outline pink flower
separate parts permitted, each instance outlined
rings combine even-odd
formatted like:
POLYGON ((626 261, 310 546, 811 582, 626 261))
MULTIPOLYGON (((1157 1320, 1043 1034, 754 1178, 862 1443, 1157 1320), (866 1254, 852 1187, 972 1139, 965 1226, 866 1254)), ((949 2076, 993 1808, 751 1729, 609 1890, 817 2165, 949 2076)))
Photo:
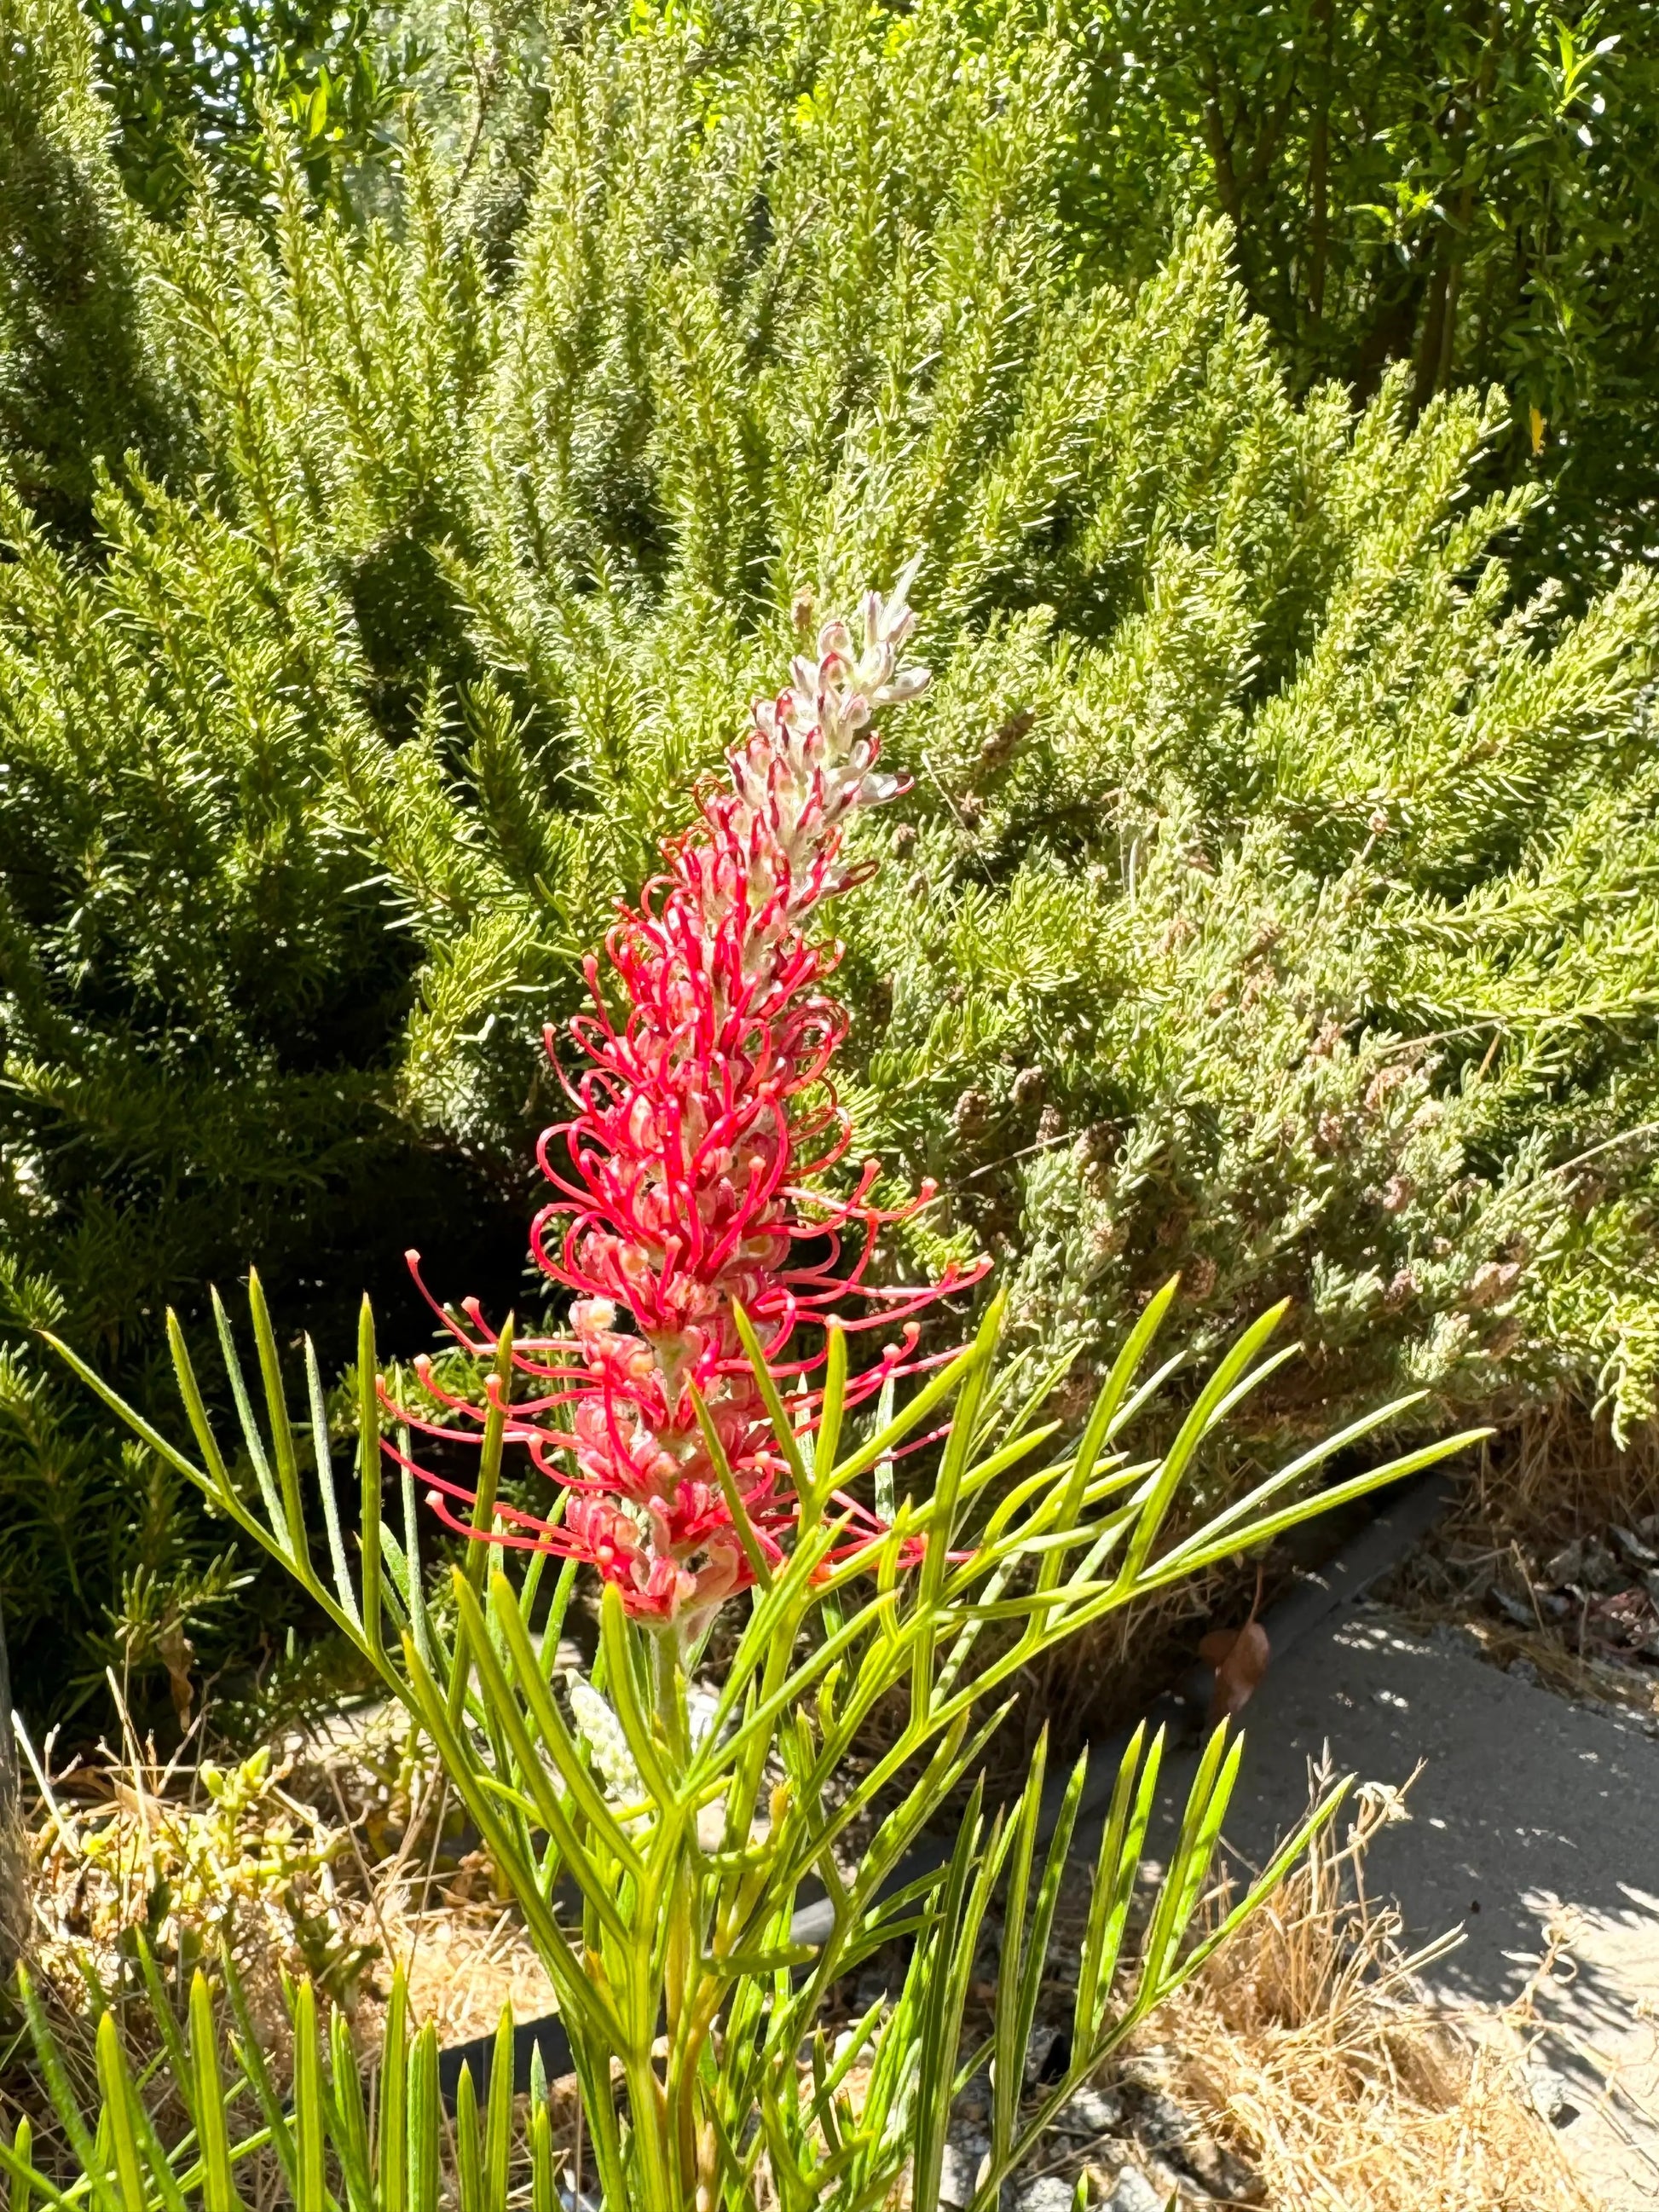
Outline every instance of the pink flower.
MULTIPOLYGON (((929 1202, 931 1185, 900 1210, 873 1201, 878 1163, 862 1161, 844 1198, 826 1197, 817 1182, 849 1152, 854 1131, 828 1076, 848 1016, 823 988, 841 948, 807 933, 816 908, 869 872, 842 857, 846 828, 858 809, 893 797, 904 787, 881 773, 872 713, 921 692, 928 675, 898 658, 913 619, 905 599, 914 566, 887 599, 865 599, 860 642, 841 622, 821 632, 817 660, 797 659, 789 688, 756 706, 750 734, 729 757, 729 779, 702 792, 697 823, 665 847, 665 868, 585 964, 593 1008, 569 1026, 586 1066, 567 1087, 574 1111, 542 1136, 538 1156, 554 1194, 532 1225, 532 1249, 547 1276, 574 1294, 568 1335, 515 1346, 515 1366, 545 1387, 511 1409, 507 1436, 570 1496, 562 1523, 502 1508, 493 1540, 584 1559, 617 1587, 635 1616, 666 1622, 702 1613, 754 1578, 687 1386, 696 1385, 763 1555, 781 1560, 797 1506, 733 1315, 744 1309, 805 1434, 816 1425, 822 1344, 802 1344, 803 1329, 905 1327, 848 1387, 854 1405, 915 1364, 918 1311, 985 1271, 951 1268, 938 1283, 896 1290, 870 1281, 880 1230, 929 1202)), ((850 1518, 842 1557, 877 1541, 883 1527, 863 1506, 839 1499, 850 1518)), ((489 1358, 497 1340, 468 1300, 471 1334, 445 1319, 469 1352, 489 1358)), ((462 1486, 427 1474, 435 1510, 460 1528, 445 1498, 471 1501, 462 1486)), ((480 1430, 480 1409, 436 1389, 428 1366, 422 1378, 457 1420, 480 1430)), ((453 1425, 411 1419, 430 1434, 454 1437, 453 1425)))

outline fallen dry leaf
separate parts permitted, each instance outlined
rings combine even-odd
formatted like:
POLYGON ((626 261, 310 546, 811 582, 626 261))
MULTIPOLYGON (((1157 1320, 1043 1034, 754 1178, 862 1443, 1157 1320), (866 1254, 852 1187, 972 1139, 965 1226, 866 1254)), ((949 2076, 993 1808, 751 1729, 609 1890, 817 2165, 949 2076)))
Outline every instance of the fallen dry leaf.
POLYGON ((1203 1638, 1199 1648, 1200 1658, 1214 1669, 1214 1682, 1208 1713, 1208 1723, 1211 1727, 1241 1712, 1263 1679, 1271 1656, 1270 1639, 1259 1620, 1251 1620, 1240 1629, 1212 1631, 1203 1638))

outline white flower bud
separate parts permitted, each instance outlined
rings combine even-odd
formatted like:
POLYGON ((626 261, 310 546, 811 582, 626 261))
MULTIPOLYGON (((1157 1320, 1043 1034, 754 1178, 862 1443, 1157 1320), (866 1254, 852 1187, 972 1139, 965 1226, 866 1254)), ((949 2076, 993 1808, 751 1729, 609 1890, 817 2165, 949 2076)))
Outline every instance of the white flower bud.
POLYGON ((579 1735, 611 1796, 624 1802, 636 1802, 645 1794, 643 1784, 623 1729, 608 1701, 574 1670, 567 1678, 567 1686, 579 1735))

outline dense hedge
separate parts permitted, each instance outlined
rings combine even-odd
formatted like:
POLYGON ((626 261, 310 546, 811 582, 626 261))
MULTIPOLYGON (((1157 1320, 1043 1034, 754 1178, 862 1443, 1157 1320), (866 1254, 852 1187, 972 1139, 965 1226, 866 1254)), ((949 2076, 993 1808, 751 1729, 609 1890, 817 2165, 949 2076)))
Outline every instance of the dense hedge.
POLYGON ((10 560, 0 570, 0 924, 4 1589, 18 1674, 44 1700, 114 1657, 172 1672, 279 1635, 204 1528, 44 1369, 27 1327, 51 1313, 143 1394, 155 1390, 159 1314, 259 1257, 280 1308, 343 1362, 357 1286, 388 1286, 412 1236, 443 1291, 516 1294, 534 1133, 552 1098, 537 1039, 581 994, 577 960, 810 620, 921 550, 922 646, 937 684, 887 734, 915 788, 877 890, 843 907, 860 1124, 900 1184, 937 1176, 945 1199, 915 1257, 987 1243, 1030 1332, 1109 1346, 1153 1282, 1180 1267, 1194 1339, 1292 1293, 1313 1356, 1283 1377, 1262 1423, 1297 1431, 1406 1387, 1428 1391, 1417 1421, 1573 1393, 1629 1425, 1651 1413, 1659 1332, 1653 1277, 1655 764, 1650 726, 1659 583, 1632 572, 1573 619, 1549 588, 1516 603, 1502 561, 1534 495, 1476 490, 1508 402, 1443 392, 1418 411, 1409 365, 1363 406, 1329 384, 1296 397, 1214 222, 1194 222, 1157 273, 1117 289, 1077 255, 1073 188, 1090 94, 1073 44, 1011 16, 970 40, 951 7, 758 6, 720 19, 582 10, 548 17, 541 102, 503 101, 511 142, 413 128, 361 222, 274 140, 267 207, 209 182, 169 221, 140 211, 112 168, 85 33, 61 0, 3 0, 0 401, 10 560))

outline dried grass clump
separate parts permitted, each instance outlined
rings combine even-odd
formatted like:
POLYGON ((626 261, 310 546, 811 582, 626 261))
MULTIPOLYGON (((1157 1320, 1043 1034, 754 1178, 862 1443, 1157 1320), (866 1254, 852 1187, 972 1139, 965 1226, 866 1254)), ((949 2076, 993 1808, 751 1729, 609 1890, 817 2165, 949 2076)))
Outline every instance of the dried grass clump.
POLYGON ((521 2021, 550 2011, 553 1995, 515 1909, 496 1884, 486 1856, 458 1837, 443 1776, 424 1759, 405 1726, 393 1746, 354 1735, 344 1745, 294 1742, 285 1756, 264 1747, 245 1760, 222 1765, 192 1749, 196 1729, 168 1761, 136 1735, 122 1706, 122 1742, 53 1772, 50 1738, 39 1754, 22 1739, 40 1797, 25 1838, 30 1918, 23 1948, 51 2012, 70 2034, 88 2005, 87 1975, 112 1991, 134 1984, 141 1937, 180 1997, 193 1966, 229 1953, 280 2078, 288 2036, 280 1977, 304 1972, 349 2017, 355 2045, 366 2061, 378 2050, 383 2002, 394 1966, 404 1966, 415 2018, 434 2022, 443 2045, 493 2032, 506 1999, 521 2021))
POLYGON ((1450 1629, 1468 1652, 1507 1670, 1522 1664, 1528 1679, 1568 1699, 1635 1712, 1646 1723, 1659 1714, 1659 1596, 1651 1547, 1659 1543, 1659 1432, 1644 1428, 1618 1450, 1601 1424, 1567 1407, 1530 1417, 1476 1455, 1473 1478, 1426 1541, 1379 1586, 1376 1595, 1409 1626, 1427 1635, 1450 1629))
MULTIPOLYGON (((520 2024, 546 2016, 555 2009, 554 1992, 514 1904, 495 1893, 481 1855, 473 1854, 455 1876, 434 1888, 424 1906, 411 1888, 380 1897, 380 1915, 390 1956, 404 1966, 409 1987, 411 2017, 435 2025, 441 2046, 448 2047, 495 2033, 503 2003, 509 2002, 520 2024)), ((379 2044, 379 2004, 360 2025, 360 2048, 379 2044)))
POLYGON ((1426 2002, 1417 1980, 1422 1968, 1455 1942, 1451 1936, 1408 1955, 1396 1911, 1369 1899, 1363 1882, 1365 1847, 1380 1826, 1404 1815, 1402 1792, 1370 1787, 1345 1840, 1323 1839, 1267 1908, 1247 1923, 1149 2028, 1172 2092, 1258 2171, 1270 2205, 1293 2212, 1595 2212, 1596 2202, 1574 2178, 1551 2130, 1528 2100, 1519 2073, 1520 2036, 1504 2015, 1466 2021, 1426 2002))
POLYGON ((1516 1540, 1526 1546, 1561 1541, 1586 1530, 1600 1531, 1613 1522, 1631 1524, 1659 1509, 1659 1427, 1650 1422, 1634 1429, 1621 1444, 1614 1440, 1607 1418, 1593 1418, 1574 1401, 1523 1412, 1504 1437, 1475 1455, 1468 1514, 1479 1528, 1504 1541, 1516 1540))

